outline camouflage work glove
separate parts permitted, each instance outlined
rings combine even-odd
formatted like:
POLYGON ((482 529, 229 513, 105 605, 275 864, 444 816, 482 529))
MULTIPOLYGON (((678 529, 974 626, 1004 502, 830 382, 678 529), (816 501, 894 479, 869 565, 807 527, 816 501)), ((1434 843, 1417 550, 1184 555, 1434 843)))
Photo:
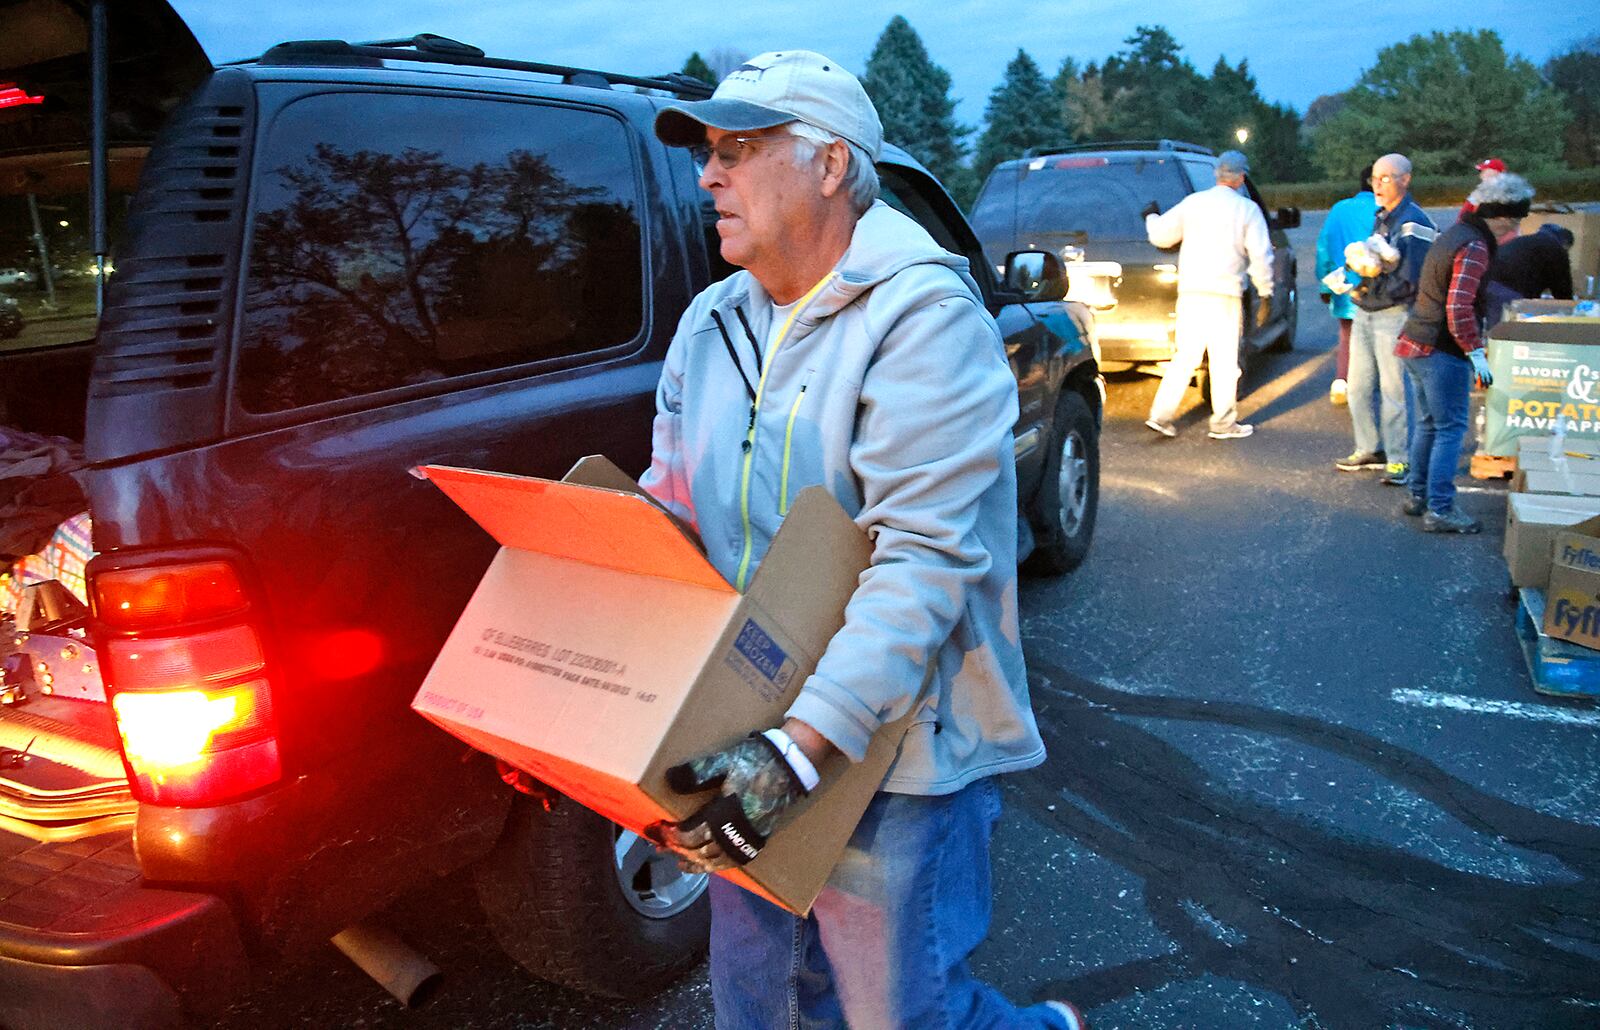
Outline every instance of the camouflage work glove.
POLYGON ((666 774, 669 786, 681 795, 719 789, 720 795, 680 824, 658 824, 650 836, 678 854, 686 871, 710 872, 745 864, 758 855, 784 812, 808 793, 800 776, 773 741, 756 733, 731 747, 670 768, 666 774))

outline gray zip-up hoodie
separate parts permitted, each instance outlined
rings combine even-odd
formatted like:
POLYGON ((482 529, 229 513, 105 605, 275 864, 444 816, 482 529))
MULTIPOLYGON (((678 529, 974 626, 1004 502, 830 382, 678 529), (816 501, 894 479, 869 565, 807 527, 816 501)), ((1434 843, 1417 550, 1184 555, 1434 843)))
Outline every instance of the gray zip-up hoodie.
POLYGON ((752 275, 742 270, 698 296, 683 317, 667 355, 658 391, 652 464, 641 485, 697 528, 712 564, 737 587, 744 589, 799 489, 818 483, 828 489, 873 541, 873 557, 846 609, 846 619, 788 713, 816 729, 856 762, 880 726, 919 710, 882 789, 908 794, 949 794, 981 776, 1035 766, 1045 753, 1030 706, 1020 642, 1016 589, 1016 488, 1012 430, 1018 411, 1016 387, 997 327, 984 308, 966 261, 941 249, 921 227, 880 200, 859 219, 849 248, 829 275, 795 305, 787 325, 771 335, 772 301, 752 275))

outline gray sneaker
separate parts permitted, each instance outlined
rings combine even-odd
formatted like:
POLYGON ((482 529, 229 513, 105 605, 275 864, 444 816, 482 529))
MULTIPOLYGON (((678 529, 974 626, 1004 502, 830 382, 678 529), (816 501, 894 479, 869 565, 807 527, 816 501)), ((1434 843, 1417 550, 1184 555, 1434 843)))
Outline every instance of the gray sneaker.
POLYGON ((1424 532, 1435 533, 1453 533, 1474 534, 1481 531, 1480 523, 1459 511, 1453 509, 1442 514, 1429 511, 1423 516, 1422 528, 1424 532))
POLYGON ((1252 436, 1254 429, 1253 425, 1236 423, 1232 426, 1221 430, 1213 429, 1207 433, 1210 438, 1216 440, 1225 440, 1240 439, 1252 436))
POLYGON ((1381 452, 1358 452, 1352 454, 1333 462, 1338 470, 1352 472, 1371 469, 1385 469, 1385 455, 1381 452))
POLYGON ((1407 497, 1402 504, 1401 511, 1405 516, 1414 517, 1423 516, 1426 510, 1426 503, 1425 499, 1412 495, 1407 497))
POLYGON ((1167 438, 1175 438, 1177 434, 1177 430, 1173 424, 1159 421, 1151 417, 1144 423, 1148 428, 1167 438))

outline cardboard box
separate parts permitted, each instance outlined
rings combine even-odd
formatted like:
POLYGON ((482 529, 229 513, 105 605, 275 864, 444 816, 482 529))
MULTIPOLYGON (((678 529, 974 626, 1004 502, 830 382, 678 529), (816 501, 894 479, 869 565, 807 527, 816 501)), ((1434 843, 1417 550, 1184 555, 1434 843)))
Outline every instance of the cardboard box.
MULTIPOLYGON (((640 832, 660 821, 682 821, 713 795, 679 796, 665 784, 665 769, 782 722, 784 712, 843 622, 844 608, 870 558, 870 542, 826 490, 815 486, 801 491, 744 596, 727 583, 702 555, 690 534, 604 458, 586 458, 561 482, 434 466, 420 470, 502 544, 412 703, 416 711, 466 742, 511 763, 628 829, 640 832)), ((775 833, 758 859, 724 876, 799 914, 808 912, 895 756, 909 717, 878 732, 864 762, 854 765, 837 753, 820 769, 825 785, 775 833)))
POLYGON ((1518 588, 1529 587, 1543 589, 1548 585, 1555 535, 1600 516, 1600 497, 1592 498, 1525 493, 1508 495, 1503 551, 1513 585, 1518 588))
MULTIPOLYGON (((1523 455, 1538 454, 1550 455, 1555 446, 1555 439, 1553 435, 1534 435, 1521 438, 1517 440, 1519 464, 1523 455)), ((1584 456, 1600 458, 1600 440, 1565 438, 1561 443, 1560 452, 1569 456, 1584 456)))
POLYGON ((1518 469, 1511 479, 1511 492, 1576 496, 1600 496, 1600 474, 1576 472, 1569 468, 1563 469, 1518 469))
POLYGON ((1566 211, 1535 210, 1522 220, 1518 231, 1524 235, 1536 232, 1543 224, 1556 224, 1568 229, 1574 233, 1574 245, 1569 251, 1575 292, 1581 295, 1585 288, 1587 277, 1600 275, 1600 209, 1591 204, 1566 211))
POLYGON ((1565 640, 1591 648, 1600 648, 1600 534, 1600 519, 1592 519, 1570 530, 1559 532, 1555 537, 1543 625, 1543 632, 1550 637, 1565 640))
POLYGON ((1581 321, 1502 321, 1489 333, 1488 358, 1494 381, 1486 395, 1482 453, 1498 456, 1517 455, 1520 438, 1531 436, 1547 437, 1562 426, 1569 442, 1600 442, 1600 318, 1581 321))
POLYGON ((1519 452, 1515 468, 1520 470, 1565 473, 1586 476, 1600 475, 1600 454, 1586 454, 1581 452, 1564 450, 1552 458, 1548 450, 1532 449, 1519 452))

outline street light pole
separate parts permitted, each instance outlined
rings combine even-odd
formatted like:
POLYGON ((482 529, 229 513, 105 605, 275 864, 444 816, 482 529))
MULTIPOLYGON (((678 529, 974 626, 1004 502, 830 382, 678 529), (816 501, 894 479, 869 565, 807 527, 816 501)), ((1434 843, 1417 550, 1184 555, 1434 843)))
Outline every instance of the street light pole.
POLYGON ((96 271, 96 316, 103 312, 106 282, 106 261, 109 249, 107 238, 107 147, 108 97, 108 20, 106 0, 91 0, 89 11, 89 32, 91 95, 90 188, 91 239, 96 271))

